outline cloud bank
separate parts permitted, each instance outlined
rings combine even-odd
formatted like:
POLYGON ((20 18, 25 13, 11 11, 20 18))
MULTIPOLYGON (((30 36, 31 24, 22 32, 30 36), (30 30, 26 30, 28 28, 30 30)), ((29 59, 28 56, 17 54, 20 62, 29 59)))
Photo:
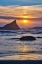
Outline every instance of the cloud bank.
POLYGON ((10 22, 9 20, 15 20, 13 19, 20 20, 30 20, 34 22, 35 21, 41 21, 42 23, 42 5, 38 5, 28 6, 24 6, 16 5, 13 5, 9 6, 0 6, 0 19, 1 21, 0 20, 1 23, 4 22, 8 21, 7 22, 9 21, 10 22), (2 20, 1 19, 4 19, 4 21, 2 20))
POLYGON ((17 5, 15 6, 0 6, 0 18, 3 16, 8 16, 9 18, 9 16, 13 18, 13 17, 18 19, 18 18, 22 19, 20 18, 42 18, 42 5, 29 6, 21 6, 17 5))

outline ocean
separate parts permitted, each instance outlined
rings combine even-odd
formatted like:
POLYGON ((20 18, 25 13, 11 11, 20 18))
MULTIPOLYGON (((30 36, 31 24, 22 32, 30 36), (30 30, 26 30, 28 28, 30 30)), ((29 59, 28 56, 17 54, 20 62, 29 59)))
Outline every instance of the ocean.
POLYGON ((35 34, 28 31, 14 30, 0 30, 0 60, 42 60, 42 38, 38 38, 37 37, 35 41, 21 41, 18 39, 13 39, 15 38, 19 38, 23 36, 32 36, 36 37, 41 36, 42 37, 42 34, 36 34, 35 32, 35 34))

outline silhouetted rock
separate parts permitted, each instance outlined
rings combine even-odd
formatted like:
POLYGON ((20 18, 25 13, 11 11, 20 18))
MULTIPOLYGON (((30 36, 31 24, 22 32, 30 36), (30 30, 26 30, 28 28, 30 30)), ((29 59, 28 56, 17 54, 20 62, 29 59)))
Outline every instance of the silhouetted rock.
POLYGON ((0 30, 3 30, 3 27, 0 27, 0 30))
POLYGON ((32 36, 24 36, 20 38, 20 40, 25 41, 25 40, 29 41, 36 40, 36 38, 32 36))
POLYGON ((38 36, 38 37, 35 38, 42 38, 42 37, 38 36))
POLYGON ((14 21, 9 24, 5 25, 5 26, 0 28, 0 30, 20 30, 19 26, 17 24, 15 19, 14 21))
POLYGON ((34 27, 32 28, 30 29, 41 29, 42 31, 42 27, 34 27))

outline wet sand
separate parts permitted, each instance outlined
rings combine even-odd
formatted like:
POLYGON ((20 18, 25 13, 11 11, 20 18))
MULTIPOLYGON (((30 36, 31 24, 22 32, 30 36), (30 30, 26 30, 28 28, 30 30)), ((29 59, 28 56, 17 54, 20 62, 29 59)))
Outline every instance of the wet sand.
POLYGON ((0 64, 42 64, 42 60, 0 60, 0 64))

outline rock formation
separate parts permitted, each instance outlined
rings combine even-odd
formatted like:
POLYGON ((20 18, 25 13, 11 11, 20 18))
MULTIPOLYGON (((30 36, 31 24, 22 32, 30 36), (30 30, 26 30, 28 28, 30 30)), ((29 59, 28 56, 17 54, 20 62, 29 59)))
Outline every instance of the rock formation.
POLYGON ((24 36, 20 38, 20 40, 25 41, 31 41, 36 40, 36 38, 32 36, 24 36))
POLYGON ((9 24, 5 25, 4 27, 0 27, 0 30, 20 30, 19 26, 17 24, 15 19, 14 21, 9 24))
POLYGON ((42 27, 34 27, 30 29, 37 29, 38 31, 38 29, 42 30, 42 27))

